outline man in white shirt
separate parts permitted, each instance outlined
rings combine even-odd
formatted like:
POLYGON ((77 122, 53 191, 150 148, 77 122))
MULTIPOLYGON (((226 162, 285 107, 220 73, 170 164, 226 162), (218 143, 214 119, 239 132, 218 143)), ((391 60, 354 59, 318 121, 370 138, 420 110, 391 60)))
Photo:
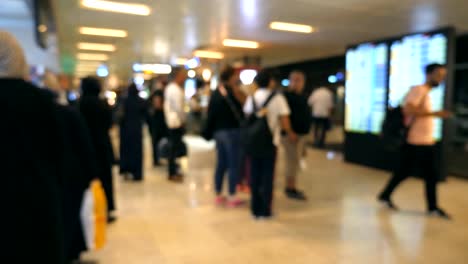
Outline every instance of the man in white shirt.
POLYGON ((312 116, 314 121, 315 127, 314 133, 315 143, 316 147, 322 148, 325 146, 326 134, 329 128, 330 124, 330 118, 332 111, 334 107, 333 98, 333 93, 326 87, 320 87, 313 92, 309 98, 308 102, 310 107, 312 108, 312 116))
POLYGON ((395 169, 393 177, 379 197, 379 201, 383 203, 390 208, 396 210, 397 208, 390 199, 393 192, 399 184, 409 177, 413 167, 416 167, 422 172, 426 187, 426 196, 429 214, 448 219, 450 218, 443 210, 438 207, 436 190, 438 178, 437 171, 435 149, 435 141, 433 136, 434 126, 434 117, 447 118, 451 116, 451 113, 447 111, 441 111, 433 112, 431 106, 430 91, 438 86, 445 80, 447 73, 445 66, 438 64, 431 64, 426 67, 426 82, 421 85, 413 87, 407 95, 403 105, 403 110, 405 117, 405 123, 409 129, 406 142, 401 151, 401 160, 399 166, 395 169))
POLYGON ((287 101, 281 93, 277 93, 272 97, 273 92, 276 87, 276 83, 270 71, 262 71, 256 76, 255 81, 259 87, 256 91, 253 96, 249 96, 244 107, 244 112, 248 115, 253 114, 257 114, 257 116, 266 116, 267 122, 273 137, 273 144, 275 147, 273 151, 267 155, 260 157, 251 157, 251 192, 252 198, 251 207, 252 213, 255 218, 268 218, 272 217, 272 211, 273 181, 276 158, 276 148, 280 145, 281 139, 281 130, 285 131, 290 141, 297 141, 297 136, 291 128, 289 116, 290 110, 287 101), (262 107, 271 96, 271 99, 267 105, 262 110, 262 107), (258 111, 254 113, 254 102, 258 111))
POLYGON ((168 161, 169 180, 172 181, 179 182, 183 181, 183 176, 179 171, 179 166, 176 161, 178 149, 183 146, 182 138, 185 132, 186 113, 185 112, 185 95, 183 87, 187 77, 187 71, 183 68, 173 68, 170 78, 170 82, 166 88, 164 94, 165 98, 164 105, 164 110, 166 122, 169 130, 169 137, 170 151, 168 161))

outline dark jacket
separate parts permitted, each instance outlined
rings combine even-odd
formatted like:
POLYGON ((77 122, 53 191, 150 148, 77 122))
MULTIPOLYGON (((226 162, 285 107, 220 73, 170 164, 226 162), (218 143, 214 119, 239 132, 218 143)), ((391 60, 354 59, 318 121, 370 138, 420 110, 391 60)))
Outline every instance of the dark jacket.
POLYGON ((2 189, 0 198, 3 203, 2 209, 5 214, 0 223, 3 227, 2 238, 7 242, 2 249, 2 259, 6 261, 11 258, 16 263, 64 263, 62 204, 61 193, 63 182, 60 166, 62 162, 62 144, 60 127, 54 103, 51 98, 38 88, 22 80, 16 79, 0 79, 0 111, 2 126, 0 130, 0 146, 2 189))
POLYGON ((210 132, 209 133, 213 134, 220 130, 240 128, 242 120, 244 119, 244 115, 241 103, 239 102, 233 94, 230 88, 226 87, 228 92, 228 95, 226 99, 217 89, 213 94, 210 100, 208 108, 207 120, 205 126, 204 133, 210 132))

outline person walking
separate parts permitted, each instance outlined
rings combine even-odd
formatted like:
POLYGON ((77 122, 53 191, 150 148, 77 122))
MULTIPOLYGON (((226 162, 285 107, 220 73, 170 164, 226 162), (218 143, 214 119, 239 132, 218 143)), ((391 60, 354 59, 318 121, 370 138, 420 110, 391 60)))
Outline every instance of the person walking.
POLYGON ((290 85, 288 90, 284 94, 291 112, 290 116, 292 129, 298 136, 296 141, 289 140, 286 133, 283 133, 282 141, 285 152, 285 168, 284 173, 286 177, 286 186, 285 193, 290 199, 303 200, 307 199, 304 193, 297 189, 297 176, 299 169, 299 165, 304 152, 306 137, 310 130, 309 118, 310 112, 310 108, 308 105, 307 99, 303 94, 305 83, 305 73, 296 70, 291 72, 289 77, 290 85))
POLYGON ((139 92, 135 84, 133 83, 129 86, 127 97, 123 99, 120 106, 122 115, 120 119, 120 173, 124 175, 126 179, 131 178, 135 181, 143 181, 143 125, 148 119, 146 102, 141 98, 139 96, 139 92))
POLYGON ((240 127, 244 118, 244 114, 242 108, 242 103, 238 100, 234 94, 234 89, 240 89, 239 85, 240 81, 239 74, 233 67, 226 67, 221 74, 221 84, 211 97, 208 109, 207 120, 205 126, 210 130, 210 134, 213 134, 216 144, 217 161, 214 180, 215 184, 216 199, 215 203, 218 205, 223 205, 227 204, 228 207, 235 208, 245 203, 236 196, 236 189, 239 181, 240 167, 240 138, 241 134, 240 127), (228 187, 229 199, 222 195, 222 189, 226 171, 228 175, 228 187))
POLYGON ((426 67, 426 79, 425 83, 411 88, 404 101, 403 106, 403 111, 408 131, 406 142, 401 149, 400 162, 394 171, 393 176, 387 184, 382 193, 378 196, 378 200, 388 207, 395 210, 398 209, 391 199, 393 192, 403 181, 409 177, 414 168, 422 172, 422 176, 425 182, 426 197, 428 213, 435 216, 450 219, 450 216, 438 206, 437 195, 437 184, 438 180, 435 150, 435 141, 433 136, 434 128, 434 117, 447 118, 451 116, 450 111, 432 111, 431 99, 429 94, 431 90, 436 88, 445 80, 447 73, 445 66, 438 64, 431 64, 426 67))
POLYGON ((109 135, 109 131, 112 126, 112 112, 106 101, 101 100, 99 96, 102 88, 99 80, 93 77, 87 77, 82 79, 81 86, 82 95, 79 104, 79 110, 83 116, 89 130, 96 155, 97 168, 97 172, 99 179, 102 183, 105 192, 108 208, 108 221, 111 222, 115 221, 116 219, 112 214, 115 209, 114 193, 112 173, 113 154, 111 140, 109 135))
POLYGON ((183 182, 183 176, 177 163, 178 153, 184 146, 182 139, 185 132, 186 115, 185 110, 185 95, 183 87, 187 78, 187 71, 183 68, 173 68, 170 78, 170 82, 165 90, 164 112, 166 121, 168 128, 169 152, 168 163, 168 177, 170 181, 179 182, 183 182))
POLYGON ((273 187, 277 148, 280 144, 281 138, 281 130, 283 130, 293 142, 297 141, 297 136, 291 128, 289 116, 291 113, 286 100, 281 93, 276 92, 276 84, 272 72, 265 70, 258 73, 255 80, 259 88, 255 92, 253 96, 249 96, 244 107, 244 112, 248 115, 255 115, 266 122, 268 127, 265 135, 260 135, 265 139, 269 140, 269 146, 262 150, 260 154, 255 151, 255 143, 251 139, 247 140, 253 145, 247 147, 247 153, 251 158, 251 180, 251 193, 252 197, 251 206, 251 210, 252 214, 256 219, 272 217, 272 209, 273 187))
POLYGON ((314 90, 308 100, 309 105, 312 109, 312 117, 314 124, 314 134, 315 146, 319 148, 324 148, 326 141, 326 135, 331 125, 331 121, 330 118, 334 107, 333 98, 333 94, 328 87, 321 87, 315 90, 314 90))

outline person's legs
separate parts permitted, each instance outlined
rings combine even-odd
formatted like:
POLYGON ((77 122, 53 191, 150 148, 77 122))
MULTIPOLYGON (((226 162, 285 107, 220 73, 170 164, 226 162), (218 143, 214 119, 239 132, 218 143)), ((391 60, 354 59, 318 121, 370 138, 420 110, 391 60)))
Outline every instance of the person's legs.
POLYGON ((274 156, 272 157, 262 158, 262 176, 263 180, 262 193, 262 216, 267 217, 272 217, 272 208, 274 181, 275 158, 274 156))
POLYGON ((323 118, 321 121, 321 128, 319 140, 319 146, 323 148, 324 146, 325 148, 326 138, 327 130, 330 124, 329 125, 330 120, 327 118, 323 118))
POLYGON ((402 149, 400 154, 401 158, 399 163, 394 171, 393 176, 388 183, 379 197, 380 200, 386 201, 390 202, 392 194, 401 182, 408 178, 414 162, 416 153, 415 151, 415 147, 410 145, 405 145, 402 149))
POLYGON ((183 131, 180 127, 179 129, 170 129, 169 134, 169 138, 170 148, 168 162, 169 164, 168 169, 169 175, 169 179, 180 176, 179 175, 179 166, 177 163, 176 159, 177 149, 180 145, 182 138, 183 131))
POLYGON ((229 194, 231 197, 235 196, 239 175, 240 169, 239 171, 240 161, 240 131, 236 130, 229 131, 229 139, 228 137, 229 142, 227 154, 228 159, 229 175, 229 194))
POLYGON ((228 163, 227 159, 227 152, 226 133, 223 131, 218 131, 214 136, 216 143, 217 163, 215 173, 215 189, 217 196, 221 195, 222 191, 224 176, 226 172, 228 163))
POLYGON ((319 145, 320 129, 321 124, 320 119, 321 118, 314 118, 314 145, 317 146, 319 145))
POLYGON ((298 153, 298 147, 297 142, 291 142, 287 137, 283 137, 282 139, 284 150, 284 160, 285 164, 284 169, 284 174, 286 177, 286 190, 294 190, 296 187, 296 176, 298 167, 299 159, 297 155, 298 153))
POLYGON ((160 166, 160 160, 159 145, 161 141, 164 137, 163 138, 162 134, 156 134, 153 143, 154 144, 153 149, 153 157, 154 165, 158 166, 159 164, 160 166))
POLYGON ((437 178, 437 172, 435 162, 436 164, 434 146, 428 147, 423 147, 421 155, 421 161, 417 166, 422 166, 423 175, 425 182, 425 188, 427 204, 428 211, 438 210, 437 195, 437 191, 436 191, 438 179, 437 178))
POLYGON ((262 180, 261 176, 262 170, 261 165, 262 167, 261 159, 257 158, 251 158, 250 161, 250 167, 251 171, 250 176, 251 176, 250 180, 251 188, 251 210, 253 217, 257 217, 261 216, 261 192, 262 180))

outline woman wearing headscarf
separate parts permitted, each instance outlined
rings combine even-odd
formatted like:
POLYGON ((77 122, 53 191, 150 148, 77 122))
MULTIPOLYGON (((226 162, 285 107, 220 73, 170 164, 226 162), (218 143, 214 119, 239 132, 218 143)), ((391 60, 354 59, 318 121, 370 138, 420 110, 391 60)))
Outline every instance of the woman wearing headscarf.
POLYGON ((44 85, 50 92, 51 97, 55 100, 56 104, 57 114, 59 123, 62 129, 63 150, 62 151, 62 169, 65 176, 63 187, 63 208, 65 243, 64 244, 66 253, 67 261, 79 260, 81 253, 86 250, 86 246, 81 222, 80 213, 82 203, 85 190, 88 188, 92 179, 97 177, 96 170, 95 154, 87 126, 80 113, 74 108, 68 105, 66 98, 66 91, 62 89, 55 75, 50 72, 46 72, 44 80, 44 85))
POLYGON ((27 66, 23 52, 19 44, 11 34, 0 31, 0 111, 2 126, 0 130, 0 149, 2 184, 0 200, 3 201, 2 210, 6 214, 2 219, 2 240, 6 242, 2 247, 2 260, 7 262, 24 263, 45 263, 60 264, 65 263, 65 258, 61 195, 63 181, 60 170, 62 145, 60 127, 58 123, 55 106, 51 97, 35 86, 25 81, 27 74, 27 66))
POLYGON ((108 221, 112 222, 116 219, 112 216, 111 212, 115 210, 114 193, 112 175, 112 168, 113 154, 109 131, 112 125, 112 111, 106 101, 100 99, 101 85, 98 79, 91 77, 87 77, 81 80, 82 95, 79 104, 80 111, 84 118, 89 130, 96 155, 97 169, 97 174, 102 183, 106 196, 108 208, 108 221))
POLYGON ((143 172, 142 168, 143 164, 143 127, 144 123, 147 119, 147 110, 146 103, 143 99, 139 97, 139 92, 135 84, 133 82, 128 89, 128 96, 122 100, 121 105, 120 104, 122 114, 120 121, 120 173, 124 175, 130 174, 134 181, 141 181, 143 178, 143 172))

